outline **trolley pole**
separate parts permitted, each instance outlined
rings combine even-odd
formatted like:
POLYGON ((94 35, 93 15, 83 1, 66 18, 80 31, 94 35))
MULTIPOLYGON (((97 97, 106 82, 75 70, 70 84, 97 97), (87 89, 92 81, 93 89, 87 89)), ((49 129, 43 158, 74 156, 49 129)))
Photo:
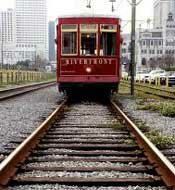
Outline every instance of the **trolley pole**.
POLYGON ((131 95, 134 95, 134 79, 135 63, 135 41, 136 37, 135 36, 135 30, 136 14, 136 0, 132 0, 132 18, 131 33, 131 61, 130 65, 131 81, 131 90, 130 88, 131 92, 130 91, 131 95))

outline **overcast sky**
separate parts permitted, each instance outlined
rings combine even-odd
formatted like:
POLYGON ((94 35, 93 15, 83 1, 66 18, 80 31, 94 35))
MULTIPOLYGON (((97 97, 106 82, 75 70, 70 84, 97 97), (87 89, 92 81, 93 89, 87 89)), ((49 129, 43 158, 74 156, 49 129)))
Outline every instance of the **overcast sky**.
MULTIPOLYGON (((90 11, 91 13, 108 14, 112 15, 111 8, 111 3, 109 3, 109 0, 91 0, 92 2, 92 6, 91 10, 90 10, 86 8, 86 4, 87 0, 47 0, 48 10, 48 19, 51 20, 55 20, 58 16, 63 15, 79 13, 86 12, 90 11)), ((116 0, 116 3, 114 3, 115 11, 113 14, 118 16, 122 19, 123 31, 127 32, 130 31, 130 22, 129 22, 131 18, 131 5, 127 2, 132 0, 116 0)), ((137 28, 140 23, 142 27, 146 27, 146 22, 148 18, 153 19, 153 0, 143 0, 137 7, 137 15, 136 13, 137 19, 137 28)), ((16 0, 0 0, 0 9, 14 8, 14 1, 16 0)))

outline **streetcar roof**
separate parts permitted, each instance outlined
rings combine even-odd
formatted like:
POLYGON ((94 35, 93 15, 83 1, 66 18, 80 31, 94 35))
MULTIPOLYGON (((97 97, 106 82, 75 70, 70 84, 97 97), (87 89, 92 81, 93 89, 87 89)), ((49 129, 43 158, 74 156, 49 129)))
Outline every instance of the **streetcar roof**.
POLYGON ((84 18, 89 17, 87 18, 91 17, 94 18, 92 17, 101 18, 116 18, 121 19, 119 17, 114 15, 110 15, 96 14, 83 13, 81 14, 67 15, 62 15, 57 18, 84 18))

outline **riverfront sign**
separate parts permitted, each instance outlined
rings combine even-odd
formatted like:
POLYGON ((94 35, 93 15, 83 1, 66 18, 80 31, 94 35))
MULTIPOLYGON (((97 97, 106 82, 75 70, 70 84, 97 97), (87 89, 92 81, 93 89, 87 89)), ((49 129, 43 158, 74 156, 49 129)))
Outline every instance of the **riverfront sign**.
POLYGON ((64 58, 62 59, 61 60, 61 65, 99 65, 97 64, 102 65, 111 65, 112 63, 116 63, 116 59, 112 58, 114 59, 108 58, 64 58))

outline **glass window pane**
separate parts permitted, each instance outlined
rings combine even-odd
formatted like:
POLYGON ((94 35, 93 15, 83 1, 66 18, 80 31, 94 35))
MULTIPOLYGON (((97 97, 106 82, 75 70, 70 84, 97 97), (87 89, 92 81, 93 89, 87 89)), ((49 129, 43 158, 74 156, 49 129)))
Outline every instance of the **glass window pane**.
POLYGON ((102 26, 101 24, 101 30, 112 30, 117 31, 117 25, 107 25, 103 24, 102 26))
POLYGON ((92 31, 97 31, 98 28, 96 24, 81 24, 80 26, 80 30, 83 31, 92 30, 90 31, 94 30, 92 31))
POLYGON ((100 40, 100 55, 103 56, 112 56, 116 55, 116 33, 102 32, 100 40))
POLYGON ((77 29, 77 25, 73 24, 63 24, 62 26, 62 30, 76 30, 77 29))
POLYGON ((63 32, 62 35, 62 54, 76 54, 77 52, 77 46, 76 48, 77 44, 77 33, 75 32, 63 32))
POLYGON ((80 50, 81 55, 97 55, 97 43, 96 45, 97 41, 96 43, 97 39, 97 34, 95 33, 81 33, 81 52, 80 50))

